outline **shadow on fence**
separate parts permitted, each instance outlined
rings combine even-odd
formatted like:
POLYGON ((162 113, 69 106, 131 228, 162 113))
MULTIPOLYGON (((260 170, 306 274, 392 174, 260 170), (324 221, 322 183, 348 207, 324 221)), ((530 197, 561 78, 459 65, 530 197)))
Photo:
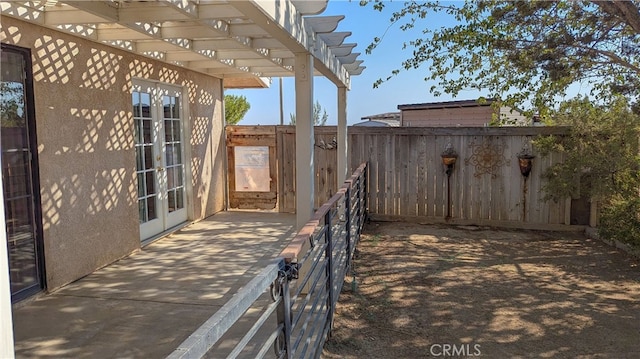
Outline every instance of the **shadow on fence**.
POLYGON ((355 247, 359 240, 367 213, 367 165, 363 162, 333 197, 321 206, 288 246, 283 251, 280 256, 269 263, 245 286, 176 349, 168 358, 182 358, 223 357, 264 358, 270 353, 277 358, 318 358, 332 326, 335 307, 346 275, 350 269, 355 247))

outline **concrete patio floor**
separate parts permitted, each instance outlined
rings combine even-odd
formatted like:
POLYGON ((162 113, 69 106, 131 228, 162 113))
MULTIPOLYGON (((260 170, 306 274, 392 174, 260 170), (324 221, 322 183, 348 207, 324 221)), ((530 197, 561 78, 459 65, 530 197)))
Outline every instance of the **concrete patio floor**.
POLYGON ((61 358, 162 358, 169 354, 271 260, 276 257, 294 235, 295 215, 271 213, 237 212, 222 212, 202 221, 186 227, 145 247, 140 251, 95 272, 53 293, 42 296, 13 310, 16 357, 61 358))

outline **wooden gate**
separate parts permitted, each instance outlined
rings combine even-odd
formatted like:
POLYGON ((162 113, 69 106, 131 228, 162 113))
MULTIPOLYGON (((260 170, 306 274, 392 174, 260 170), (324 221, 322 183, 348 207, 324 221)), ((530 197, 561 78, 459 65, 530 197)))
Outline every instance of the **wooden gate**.
POLYGON ((276 126, 227 126, 226 131, 226 138, 228 166, 229 206, 235 209, 275 209, 277 202, 277 187, 276 126))

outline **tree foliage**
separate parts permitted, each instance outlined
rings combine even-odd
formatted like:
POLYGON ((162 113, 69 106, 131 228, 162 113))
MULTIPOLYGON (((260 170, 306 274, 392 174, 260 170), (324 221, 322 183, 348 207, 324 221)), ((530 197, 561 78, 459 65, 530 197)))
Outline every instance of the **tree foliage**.
POLYGON ((619 96, 606 104, 596 104, 586 98, 575 99, 561 104, 558 110, 551 115, 558 124, 570 126, 570 135, 561 138, 553 136, 541 137, 534 141, 537 149, 544 155, 552 153, 560 154, 565 160, 548 168, 544 174, 545 181, 544 190, 547 198, 557 200, 569 197, 574 198, 588 198, 600 202, 602 210, 599 230, 602 237, 623 241, 640 247, 640 145, 640 113, 630 105, 625 97, 619 96))
MULTIPOLYGON (((423 36, 404 43, 404 48, 413 50, 412 55, 387 77, 375 81, 374 88, 403 70, 417 69, 424 64, 429 70, 424 80, 434 80, 438 83, 430 88, 434 95, 446 93, 456 96, 461 90, 479 89, 491 97, 503 99, 506 103, 513 106, 527 104, 539 111, 543 111, 562 95, 572 83, 588 83, 593 87, 594 95, 605 96, 615 93, 637 99, 640 90, 640 1, 508 1, 487 0, 463 2, 408 1, 402 10, 393 13, 390 19, 391 25, 398 25, 403 30, 422 26, 423 36), (427 27, 430 18, 444 13, 456 19, 458 24, 433 30, 427 27)), ((377 11, 385 11, 385 2, 381 0, 361 1, 362 6, 372 5, 377 11)), ((370 54, 384 38, 377 37, 367 49, 370 54)))
MULTIPOLYGON (((313 106, 313 120, 314 126, 324 126, 328 119, 328 115, 325 109, 321 105, 317 100, 313 106)), ((291 113, 290 116, 290 125, 296 125, 296 118, 295 114, 291 113)))
POLYGON ((625 196, 637 196, 640 183, 640 154, 639 150, 640 126, 640 115, 633 111, 624 97, 618 97, 606 104, 595 104, 586 98, 578 98, 561 104, 558 110, 551 114, 558 125, 570 126, 570 135, 560 138, 552 136, 538 138, 535 142, 537 148, 543 154, 558 153, 564 157, 564 161, 549 168, 544 175, 546 182, 544 189, 548 197, 557 200, 568 197, 599 198, 608 198, 618 194, 625 196))
POLYGON ((229 125, 235 125, 241 121, 249 110, 250 109, 250 105, 245 96, 233 95, 224 95, 225 107, 225 113, 226 123, 229 125))
MULTIPOLYGON (((601 235, 640 245, 640 162, 638 141, 640 130, 640 0, 618 1, 516 1, 481 0, 460 2, 407 1, 402 9, 391 14, 390 26, 396 25, 405 30, 422 27, 422 36, 404 43, 404 49, 412 49, 411 55, 386 77, 374 82, 375 88, 404 70, 428 69, 424 80, 436 82, 430 91, 437 96, 446 93, 455 97, 463 90, 479 90, 488 97, 499 99, 506 105, 539 113, 544 121, 571 126, 569 136, 539 138, 534 142, 541 153, 560 153, 565 160, 547 169, 545 191, 548 200, 579 197, 597 200, 602 204, 601 235), (562 102, 572 84, 584 85, 591 90, 589 97, 562 102), (429 28, 431 17, 448 16, 455 20, 455 24, 435 29, 429 28)), ((362 0, 361 4, 384 12, 386 5, 383 0, 362 0)), ((376 36, 366 52, 371 54, 384 39, 376 36)))

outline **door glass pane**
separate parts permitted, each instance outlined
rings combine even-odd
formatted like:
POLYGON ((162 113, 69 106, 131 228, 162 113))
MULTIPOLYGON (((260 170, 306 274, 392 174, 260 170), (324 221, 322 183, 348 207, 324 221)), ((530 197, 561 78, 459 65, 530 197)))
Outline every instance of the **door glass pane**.
POLYGON ((142 142, 141 123, 142 122, 138 119, 135 119, 134 122, 134 126, 135 132, 134 134, 135 138, 135 142, 138 144, 142 142))
POLYGON ((28 117, 26 91, 31 91, 25 83, 24 74, 31 73, 31 69, 25 68, 26 60, 26 53, 3 47, 1 52, 0 77, 0 110, 3 189, 5 205, 5 228, 7 233, 11 294, 15 295, 24 290, 42 287, 40 277, 38 248, 37 244, 39 232, 35 210, 41 208, 33 194, 34 188, 34 169, 31 167, 37 165, 29 133, 34 120, 28 117))
POLYGON ((30 196, 30 178, 28 177, 29 169, 28 151, 17 151, 15 152, 8 152, 3 154, 3 163, 8 164, 7 169, 11 167, 11 171, 7 170, 7 172, 3 178, 4 194, 5 198, 10 197, 30 196))
POLYGON ((164 96, 163 99, 163 104, 164 118, 172 118, 171 111, 171 98, 167 96, 164 96))
POLYGON ((173 144, 170 143, 165 145, 166 161, 166 166, 172 166, 175 164, 174 157, 174 152, 175 150, 173 144))
POLYGON ((154 171, 150 171, 145 173, 146 179, 146 195, 151 195, 156 194, 155 185, 155 173, 154 171))
POLYGON ((144 168, 144 164, 143 149, 141 146, 137 146, 135 147, 136 153, 136 169, 139 170, 144 168))
POLYGON ((180 121, 172 121, 173 129, 173 140, 176 141, 181 141, 181 129, 180 125, 181 125, 180 121))
POLYGON ((173 158, 174 164, 182 164, 181 144, 179 143, 178 143, 174 145, 175 150, 173 154, 174 156, 173 158))
POLYGON ((176 190, 176 207, 177 209, 181 209, 184 208, 184 188, 180 188, 176 190))
POLYGON ((170 188, 175 188, 175 175, 176 169, 172 167, 167 167, 167 187, 170 188))
POLYGON ((149 145, 148 145, 144 147, 144 156, 143 161, 144 165, 142 168, 146 170, 148 170, 152 169, 154 165, 153 158, 153 146, 149 145))
POLYGON ((143 133, 143 137, 142 139, 144 144, 151 144, 152 142, 152 120, 144 120, 142 121, 143 125, 143 129, 142 127, 143 133))
POLYGON ((168 205, 168 210, 169 212, 173 212, 176 210, 175 203, 175 190, 170 190, 172 191, 168 191, 167 195, 168 205))
POLYGON ((147 118, 147 119, 151 118, 151 110, 150 112, 151 104, 151 98, 150 94, 146 93, 140 93, 141 113, 143 118, 147 118))
POLYGON ((144 223, 148 221, 146 213, 146 200, 144 199, 140 200, 139 199, 138 205, 139 203, 139 221, 140 223, 144 223))
POLYGON ((145 187, 144 174, 142 173, 137 173, 138 187, 138 197, 144 197, 146 193, 145 187))
POLYGON ((174 121, 170 120, 166 120, 164 121, 165 141, 167 142, 171 142, 173 141, 173 137, 172 130, 173 129, 172 122, 174 121))
POLYGON ((177 170, 179 171, 175 171, 176 176, 176 180, 175 181, 176 187, 181 187, 184 185, 183 182, 182 170, 177 170))
POLYGON ((156 201, 157 197, 156 196, 152 196, 148 198, 147 199, 147 220, 152 220, 157 218, 156 205, 156 201))
POLYGON ((140 223, 144 223, 150 220, 157 218, 156 207, 156 192, 155 167, 153 155, 154 137, 153 121, 151 118, 151 98, 150 94, 141 92, 134 92, 132 96, 132 101, 134 120, 136 131, 136 164, 138 188, 139 218, 140 223))
POLYGON ((132 93, 133 116, 135 117, 139 117, 142 115, 141 114, 140 93, 136 92, 132 93))
POLYGON ((180 110, 180 104, 179 97, 174 97, 173 100, 172 114, 174 119, 179 119, 180 117, 179 108, 180 110))

